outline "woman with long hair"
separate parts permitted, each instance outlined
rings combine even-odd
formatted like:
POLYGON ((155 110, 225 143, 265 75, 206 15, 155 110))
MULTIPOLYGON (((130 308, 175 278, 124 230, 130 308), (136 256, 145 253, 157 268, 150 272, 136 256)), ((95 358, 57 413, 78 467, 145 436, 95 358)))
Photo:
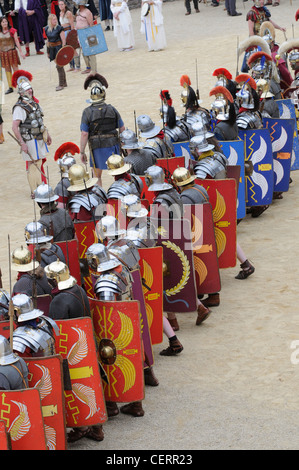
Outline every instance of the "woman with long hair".
MULTIPOLYGON (((65 34, 63 27, 59 24, 56 15, 50 14, 48 18, 48 24, 45 28, 45 33, 48 39, 47 47, 47 51, 50 62, 55 60, 57 54, 60 49, 64 46, 66 41, 65 34)), ((56 68, 58 73, 59 81, 56 91, 60 91, 67 86, 66 77, 65 71, 63 66, 56 64, 56 68)))
MULTIPOLYGON (((59 20, 60 24, 63 28, 65 33, 65 37, 67 38, 67 36, 70 31, 75 29, 74 18, 73 14, 68 7, 66 1, 64 0, 59 0, 58 5, 60 12, 59 20)), ((80 59, 77 50, 76 50, 74 55, 74 59, 70 62, 70 69, 67 71, 80 71, 80 59)))
POLYGON ((20 65, 19 53, 23 60, 26 57, 23 53, 18 39, 18 35, 17 30, 11 27, 6 17, 2 17, 0 20, 0 61, 5 71, 9 88, 4 94, 8 94, 13 92, 12 81, 12 73, 18 70, 18 66, 20 65))

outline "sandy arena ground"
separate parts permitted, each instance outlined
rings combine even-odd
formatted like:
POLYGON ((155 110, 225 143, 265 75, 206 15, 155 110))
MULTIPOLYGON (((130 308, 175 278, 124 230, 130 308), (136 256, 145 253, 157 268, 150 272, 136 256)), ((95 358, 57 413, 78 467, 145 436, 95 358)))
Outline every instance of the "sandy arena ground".
MULTIPOLYGON (((105 439, 101 444, 85 439, 69 447, 73 449, 96 449, 103 450, 126 449, 186 450, 197 449, 299 449, 299 400, 298 396, 299 366, 291 359, 292 352, 297 357, 293 342, 299 340, 297 279, 299 275, 297 264, 299 248, 294 242, 299 232, 299 217, 297 208, 299 172, 292 172, 293 182, 283 200, 277 201, 258 219, 246 218, 238 227, 238 239, 257 271, 246 281, 235 280, 239 267, 221 271, 221 305, 213 310, 208 320, 199 327, 195 326, 196 314, 181 314, 178 336, 184 346, 181 356, 166 358, 159 356, 159 351, 168 345, 165 337, 163 344, 154 346, 155 360, 154 370, 161 383, 158 387, 147 387, 144 403, 145 417, 138 419, 121 414, 104 425, 105 439)), ((140 32, 140 9, 132 11, 136 44, 133 52, 119 53, 112 31, 105 33, 109 51, 97 57, 98 70, 108 81, 107 101, 118 108, 127 127, 134 129, 134 114, 149 114, 155 122, 159 121, 160 89, 169 89, 178 115, 182 114, 179 79, 183 73, 188 74, 196 89, 196 59, 198 63, 199 91, 205 107, 210 108, 209 90, 214 86, 213 70, 218 67, 226 67, 234 77, 241 64, 237 67, 236 52, 238 37, 240 42, 249 36, 245 16, 252 3, 237 0, 237 9, 244 14, 238 17, 228 17, 222 3, 217 9, 200 2, 200 13, 185 16, 184 1, 178 0, 163 5, 168 48, 160 52, 148 52, 144 36, 140 32)), ((53 156, 56 149, 66 140, 79 144, 81 114, 90 95, 83 89, 84 75, 67 73, 68 87, 59 93, 55 91, 57 74, 54 64, 50 65, 46 55, 37 57, 31 44, 32 55, 22 62, 22 67, 33 74, 33 87, 44 111, 46 124, 53 139, 48 160, 50 183, 54 187, 60 178, 53 156)), ((1 206, 0 257, 4 288, 9 289, 8 260, 8 233, 12 250, 24 243, 24 226, 33 219, 34 207, 30 198, 24 163, 21 159, 17 145, 6 132, 11 129, 11 109, 17 98, 16 93, 6 96, 3 111, 5 142, 0 148, 1 160, 0 187, 1 206)), ((295 36, 299 36, 299 27, 294 18, 299 2, 295 1, 281 0, 281 6, 270 9, 274 21, 287 28, 286 37, 291 38, 293 24, 295 36)), ((282 31, 277 31, 276 39, 279 44, 285 40, 282 31)), ((113 180, 104 176, 104 189, 108 188, 113 180)))

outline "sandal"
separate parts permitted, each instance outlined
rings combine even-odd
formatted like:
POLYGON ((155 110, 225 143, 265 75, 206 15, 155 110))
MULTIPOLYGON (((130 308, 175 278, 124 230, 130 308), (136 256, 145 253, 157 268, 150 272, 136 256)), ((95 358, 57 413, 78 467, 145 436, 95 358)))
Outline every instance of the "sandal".
POLYGON ((93 426, 88 429, 86 436, 88 438, 95 441, 102 441, 104 440, 104 436, 103 427, 101 426, 93 426))
POLYGON ((174 356, 182 352, 184 348, 183 347, 181 343, 180 343, 178 339, 172 340, 174 341, 169 340, 169 345, 166 349, 162 350, 159 354, 162 356, 174 356))
POLYGON ((247 260, 243 263, 239 265, 242 269, 235 278, 235 279, 239 279, 243 280, 250 276, 250 275, 254 273, 255 269, 253 265, 247 260))
POLYGON ((266 205, 262 206, 258 206, 252 207, 251 214, 253 218, 257 218, 258 217, 265 211, 269 208, 269 205, 266 205))
POLYGON ((67 441, 71 443, 75 442, 85 437, 87 437, 87 435, 89 431, 88 427, 84 430, 80 428, 73 428, 67 436, 67 441))
POLYGON ((283 193, 281 192, 274 192, 273 195, 273 199, 283 199, 283 193))

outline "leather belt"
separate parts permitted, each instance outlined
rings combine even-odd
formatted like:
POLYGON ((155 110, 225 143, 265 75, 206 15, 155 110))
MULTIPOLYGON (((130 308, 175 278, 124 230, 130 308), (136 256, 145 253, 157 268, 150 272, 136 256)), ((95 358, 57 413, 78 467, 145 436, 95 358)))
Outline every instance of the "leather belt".
POLYGON ((63 43, 60 41, 56 41, 58 42, 48 42, 48 46, 51 47, 53 47, 61 45, 63 43))

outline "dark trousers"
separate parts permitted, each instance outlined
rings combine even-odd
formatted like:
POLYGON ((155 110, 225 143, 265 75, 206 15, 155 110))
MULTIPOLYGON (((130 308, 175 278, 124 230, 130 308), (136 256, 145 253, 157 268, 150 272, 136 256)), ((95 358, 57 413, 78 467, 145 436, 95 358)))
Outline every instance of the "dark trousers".
MULTIPOLYGON (((188 13, 191 13, 191 4, 190 0, 185 0, 185 6, 188 13)), ((196 10, 198 10, 198 0, 193 0, 194 8, 196 10)))
POLYGON ((236 0, 225 0, 225 8, 227 9, 227 13, 234 16, 236 13, 236 0))

